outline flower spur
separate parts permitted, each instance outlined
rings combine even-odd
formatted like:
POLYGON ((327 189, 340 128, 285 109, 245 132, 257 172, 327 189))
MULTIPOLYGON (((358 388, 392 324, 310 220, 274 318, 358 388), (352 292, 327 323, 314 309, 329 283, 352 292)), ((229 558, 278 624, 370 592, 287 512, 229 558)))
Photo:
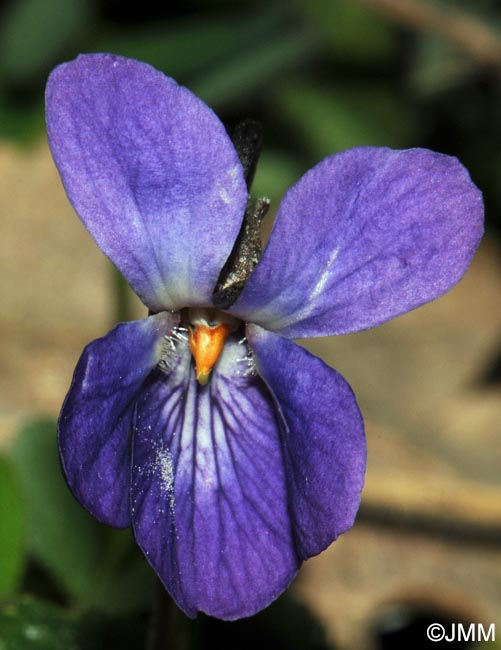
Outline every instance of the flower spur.
POLYGON ((148 318, 117 325, 108 335, 87 345, 79 361, 59 419, 60 456, 67 481, 77 500, 102 522, 118 527, 132 526, 137 542, 176 603, 191 617, 199 611, 228 620, 250 615, 265 607, 286 588, 305 559, 322 551, 354 522, 363 485, 366 453, 362 418, 350 387, 340 375, 290 339, 352 332, 377 325, 441 295, 462 277, 482 236, 483 209, 481 195, 457 159, 422 149, 396 150, 361 146, 326 158, 302 177, 282 199, 267 247, 233 304, 219 309, 213 300, 215 287, 240 231, 248 197, 244 171, 233 143, 215 114, 192 93, 146 64, 107 54, 85 55, 52 71, 46 92, 49 144, 70 201, 102 251, 112 260, 149 310, 148 318))

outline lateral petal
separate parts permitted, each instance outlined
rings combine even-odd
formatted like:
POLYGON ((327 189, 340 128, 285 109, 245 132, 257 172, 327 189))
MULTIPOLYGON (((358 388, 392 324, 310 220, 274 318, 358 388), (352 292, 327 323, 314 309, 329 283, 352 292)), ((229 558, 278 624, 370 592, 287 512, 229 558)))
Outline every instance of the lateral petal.
POLYGON ((396 151, 385 148, 358 147, 327 158, 307 173, 288 192, 281 203, 267 247, 232 311, 244 320, 257 323, 290 338, 296 338, 346 333, 372 327, 412 309, 443 294, 461 278, 470 263, 483 232, 483 206, 481 194, 457 159, 422 149, 396 151))
POLYGON ((99 246, 123 274, 144 303, 154 312, 200 304, 211 304, 212 292, 221 269, 231 250, 239 230, 245 209, 247 190, 238 156, 222 124, 213 112, 196 96, 147 64, 108 54, 89 54, 59 66, 51 74, 46 89, 46 112, 49 144, 70 201, 99 246))
POLYGON ((257 361, 258 371, 274 396, 283 424, 283 444, 289 503, 297 552, 303 560, 321 552, 342 533, 352 526, 359 506, 365 473, 366 449, 363 421, 352 390, 342 376, 319 359, 289 340, 254 325, 248 325, 247 330, 248 341, 257 361))
POLYGON ((93 515, 102 522, 119 528, 130 526, 130 439, 133 410, 138 393, 146 378, 157 364, 162 356, 165 336, 170 334, 177 321, 175 317, 165 312, 144 320, 119 324, 105 336, 90 343, 85 349, 76 367, 70 389, 63 405, 58 424, 59 448, 62 465, 67 482, 76 499, 93 515))

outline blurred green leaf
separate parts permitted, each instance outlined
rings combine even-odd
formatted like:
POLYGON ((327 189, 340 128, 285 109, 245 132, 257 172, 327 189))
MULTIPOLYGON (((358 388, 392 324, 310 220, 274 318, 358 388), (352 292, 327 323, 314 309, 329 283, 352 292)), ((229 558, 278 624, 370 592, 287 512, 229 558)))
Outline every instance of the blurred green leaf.
POLYGON ((258 91, 271 88, 271 84, 275 83, 295 68, 303 65, 312 58, 317 48, 317 44, 312 33, 306 30, 299 30, 291 33, 277 33, 265 42, 257 42, 247 50, 242 50, 215 69, 209 70, 191 85, 192 90, 212 107, 224 107, 230 104, 240 104, 258 91))
POLYGON ((30 597, 24 597, 0 607, 0 650, 109 650, 114 647, 123 650, 143 650, 146 633, 144 618, 122 618, 103 616, 96 613, 88 614, 79 617, 51 603, 30 597))
POLYGON ((34 104, 26 106, 18 106, 8 101, 4 94, 0 92, 0 137, 16 140, 18 144, 29 145, 43 132, 45 124, 44 118, 42 98, 34 104))
POLYGON ((467 78, 477 71, 472 61, 447 42, 433 35, 428 34, 421 37, 417 45, 416 50, 409 73, 409 82, 418 96, 426 96, 438 93, 447 93, 457 86, 464 83, 467 78))
POLYGON ((317 41, 312 32, 299 25, 291 28, 284 20, 283 3, 271 5, 254 14, 243 16, 194 17, 171 24, 132 30, 122 30, 118 33, 106 36, 96 47, 101 51, 111 51, 148 62, 186 85, 212 107, 226 107, 230 104, 239 103, 274 80, 282 77, 287 70, 305 64, 317 48, 317 41))
POLYGON ((59 462, 56 440, 56 424, 50 421, 39 421, 28 425, 19 432, 12 453, 15 464, 26 499, 28 514, 28 538, 29 550, 48 571, 77 607, 85 609, 96 607, 106 612, 120 613, 140 609, 151 599, 152 583, 154 574, 135 545, 130 531, 117 531, 98 523, 73 498, 64 480, 59 462))
POLYGON ((92 595, 92 600, 89 604, 93 609, 97 609, 106 614, 121 615, 148 609, 153 597, 155 574, 138 549, 134 559, 121 566, 115 567, 103 566, 103 571, 94 573, 94 591, 92 595))
POLYGON ((96 50, 112 52, 147 62, 184 83, 188 83, 191 77, 212 66, 224 63, 241 49, 249 48, 255 43, 267 38, 275 31, 281 20, 280 15, 273 6, 261 12, 244 18, 221 15, 216 17, 211 15, 190 17, 154 26, 127 28, 109 32, 96 43, 96 50))
MULTIPOLYGON (((84 616, 78 623, 77 637, 78 641, 78 650, 145 650, 147 646, 145 642, 147 635, 148 618, 144 616, 121 618, 105 616, 93 612, 84 616)), ((175 646, 168 646, 173 650, 175 646)))
POLYGON ((23 495, 13 467, 9 459, 0 455, 0 519, 1 523, 0 530, 0 596, 5 596, 15 591, 19 583, 25 563, 25 522, 26 516, 23 495))
POLYGON ((372 61, 376 58, 384 58, 392 54, 396 46, 391 23, 362 6, 349 0, 296 0, 296 5, 315 26, 322 37, 323 46, 337 57, 353 61, 372 61))
POLYGON ((56 424, 50 421, 39 421, 28 425, 19 432, 12 451, 12 455, 25 493, 28 511, 28 541, 31 552, 56 578, 59 583, 68 591, 70 597, 78 601, 85 600, 87 594, 94 589, 93 582, 94 578, 93 571, 99 559, 102 533, 98 524, 76 503, 64 481, 59 463, 56 441, 56 424))
POLYGON ((90 18, 90 10, 92 5, 84 0, 17 0, 10 4, 4 15, 0 31, 0 59, 2 71, 7 78, 19 83, 36 76, 50 67, 67 46, 86 28, 90 18))
POLYGON ((3 606, 0 610, 0 650, 7 650, 68 650, 80 650, 80 646, 75 642, 76 630, 74 621, 60 608, 54 605, 30 598, 24 598, 18 602, 3 606))
POLYGON ((311 153, 313 160, 318 160, 328 155, 354 146, 363 145, 402 147, 412 145, 416 127, 416 119, 411 110, 387 90, 383 87, 366 85, 354 86, 335 84, 331 87, 325 88, 305 82, 291 82, 282 86, 277 95, 276 101, 297 132, 302 135, 307 148, 311 153))
POLYGON ((260 157, 252 189, 253 196, 265 196, 271 199, 272 203, 270 207, 272 211, 278 207, 278 203, 289 187, 293 185, 306 170, 300 161, 287 154, 277 151, 269 150, 265 149, 260 157))

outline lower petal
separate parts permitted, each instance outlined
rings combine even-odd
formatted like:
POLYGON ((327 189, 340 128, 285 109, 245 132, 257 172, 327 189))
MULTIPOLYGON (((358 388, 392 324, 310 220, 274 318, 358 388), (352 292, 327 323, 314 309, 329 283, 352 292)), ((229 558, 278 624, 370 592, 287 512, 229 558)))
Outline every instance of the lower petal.
POLYGON ((137 395, 144 381, 162 357, 164 337, 172 332, 176 319, 170 314, 162 313, 144 320, 120 324, 104 337, 94 341, 86 347, 76 367, 72 383, 61 412, 58 425, 59 447, 63 469, 69 486, 77 500, 99 520, 115 527, 126 527, 130 525, 129 501, 130 481, 130 447, 129 442, 133 409, 137 395))
POLYGON ((289 501, 297 551, 302 559, 318 554, 340 535, 352 526, 358 509, 365 475, 366 451, 363 421, 352 390, 340 374, 296 344, 276 334, 271 333, 255 325, 247 327, 249 344, 256 358, 259 373, 273 394, 282 417, 284 431, 283 442, 289 501))
POLYGON ((190 617, 201 611, 221 619, 233 619, 251 615, 266 606, 285 589, 299 568, 300 561, 295 550, 288 509, 283 458, 275 407, 264 384, 239 357, 247 355, 245 345, 229 340, 208 384, 201 387, 196 380, 187 343, 179 343, 176 359, 172 358, 147 383, 138 402, 133 445, 132 494, 132 517, 137 541, 176 602, 190 617))

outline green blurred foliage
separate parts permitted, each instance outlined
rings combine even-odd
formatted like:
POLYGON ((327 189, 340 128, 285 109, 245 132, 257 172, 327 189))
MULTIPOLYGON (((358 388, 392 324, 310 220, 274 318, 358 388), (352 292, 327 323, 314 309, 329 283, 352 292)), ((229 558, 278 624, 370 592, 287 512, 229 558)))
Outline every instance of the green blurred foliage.
MULTIPOLYGON (((45 81, 52 67, 83 52, 108 51, 147 61, 187 86, 213 107, 229 125, 249 116, 262 122, 265 130, 265 153, 256 177, 255 192, 272 197, 272 210, 288 184, 321 158, 353 145, 424 146, 460 157, 472 173, 473 179, 484 191, 488 207, 487 224, 498 224, 501 211, 501 191, 499 183, 501 139, 499 70, 483 65, 435 32, 416 31, 351 0, 278 0, 272 4, 263 0, 179 0, 169 3, 123 0, 8 0, 0 14, 0 136, 27 144, 43 132, 42 98, 45 81)), ((501 7, 493 0, 433 0, 437 6, 470 13, 490 29, 501 29, 501 7)))
POLYGON ((92 519, 84 510, 77 507, 68 490, 64 489, 64 484, 58 461, 54 423, 41 421, 26 426, 17 436, 12 455, 25 494, 28 512, 28 544, 30 552, 40 561, 43 566, 65 585, 72 597, 78 598, 89 589, 88 583, 91 572, 99 557, 99 530, 92 519))
POLYGON ((253 189, 256 195, 265 196, 271 199, 272 203, 276 206, 283 195, 292 184, 298 180, 304 171, 300 161, 296 158, 292 156, 288 156, 278 149, 273 149, 269 148, 264 150, 259 160, 253 184, 253 189))
POLYGON ((36 598, 24 596, 0 608, 0 650, 144 650, 146 633, 145 621, 135 618, 117 618, 94 613, 81 615, 70 612, 58 605, 36 598))
MULTIPOLYGON (((167 648, 175 650, 199 650, 213 648, 220 650, 253 650, 257 647, 272 648, 276 650, 336 650, 327 639, 324 629, 304 606, 288 596, 281 597, 266 610, 249 619, 228 623, 202 615, 192 622, 177 610, 176 615, 184 633, 176 639, 169 633, 166 642, 151 643, 152 636, 148 628, 148 618, 143 616, 111 616, 96 612, 88 613, 69 612, 61 606, 32 597, 24 596, 0 607, 0 650, 138 650, 167 648)), ((163 612, 162 626, 169 616, 169 609, 176 606, 166 601, 167 610, 163 612)))
POLYGON ((378 60, 382 62, 397 54, 397 48, 392 27, 389 23, 379 16, 369 12, 364 8, 356 3, 344 2, 338 2, 331 0, 313 0, 309 2, 298 0, 297 7, 316 27, 329 54, 337 59, 364 64, 364 62, 378 60))
POLYGON ((338 151, 357 146, 367 145, 403 148, 410 146, 415 142, 414 133, 416 129, 416 122, 412 120, 412 107, 407 107, 396 97, 391 95, 383 85, 357 85, 339 84, 335 90, 325 85, 313 84, 303 80, 285 82, 279 93, 279 100, 285 115, 298 133, 302 134, 303 140, 313 163, 324 157, 326 151, 338 151), (404 114, 408 119, 401 119, 404 114))
POLYGON ((135 611, 148 605, 152 593, 153 575, 146 562, 135 546, 130 532, 113 530, 99 524, 72 497, 64 480, 58 459, 55 423, 43 420, 30 423, 18 433, 12 452, 12 457, 26 504, 27 550, 31 558, 35 559, 51 578, 69 603, 80 610, 95 608, 113 614, 135 611))
POLYGON ((75 633, 74 624, 70 616, 60 608, 54 605, 29 598, 25 598, 0 608, 0 649, 5 650, 64 650, 81 650, 75 643, 75 633))
POLYGON ((45 75, 47 62, 55 59, 63 53, 68 46, 75 42, 91 22, 90 4, 84 0, 18 0, 8 5, 0 28, 0 53, 1 69, 6 78, 19 85, 45 75))
POLYGON ((8 458, 0 455, 0 519, 1 523, 0 530, 0 598, 5 597, 14 592, 19 585, 25 561, 25 530, 26 514, 24 497, 14 468, 8 458))
POLYGON ((248 16, 232 15, 205 15, 181 16, 177 20, 151 24, 126 26, 119 29, 115 27, 103 34, 97 45, 96 51, 108 51, 145 61, 163 70, 168 74, 191 85, 199 78, 201 84, 205 80, 207 72, 212 70, 216 75, 220 69, 233 62, 236 55, 252 51, 258 42, 261 46, 279 30, 282 22, 279 6, 265 7, 262 12, 253 13, 248 16))

